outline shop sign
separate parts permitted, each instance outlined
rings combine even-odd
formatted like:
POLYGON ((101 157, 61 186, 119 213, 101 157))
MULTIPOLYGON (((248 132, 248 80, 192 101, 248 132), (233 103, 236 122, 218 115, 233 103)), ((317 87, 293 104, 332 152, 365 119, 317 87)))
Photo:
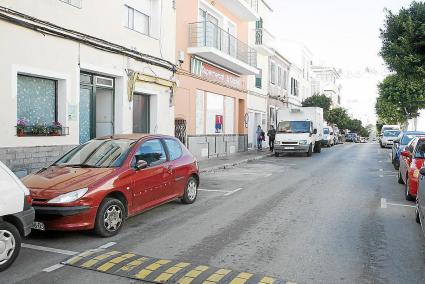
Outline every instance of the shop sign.
POLYGON ((192 62, 192 73, 193 73, 201 77, 210 81, 217 82, 229 87, 240 89, 242 88, 242 83, 240 77, 229 72, 209 64, 201 61, 193 57, 192 62))

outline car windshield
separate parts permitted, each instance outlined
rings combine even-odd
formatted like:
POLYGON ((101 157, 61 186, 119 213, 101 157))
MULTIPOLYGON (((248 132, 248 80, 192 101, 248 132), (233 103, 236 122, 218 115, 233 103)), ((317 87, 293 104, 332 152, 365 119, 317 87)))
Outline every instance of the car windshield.
POLYGON ((384 136, 387 137, 397 137, 400 133, 400 131, 392 130, 388 130, 384 132, 384 136))
POLYGON ((406 145, 416 136, 414 135, 404 135, 401 140, 400 143, 402 145, 406 145))
POLYGON ((129 152, 136 141, 123 139, 109 139, 107 140, 92 140, 76 148, 57 161, 54 165, 58 166, 67 167, 101 168, 120 167, 126 158, 129 152))
POLYGON ((328 128, 324 128, 324 134, 329 134, 329 129, 328 128))
POLYGON ((278 127, 277 132, 284 133, 309 133, 310 131, 310 122, 308 121, 283 121, 278 124, 278 127))

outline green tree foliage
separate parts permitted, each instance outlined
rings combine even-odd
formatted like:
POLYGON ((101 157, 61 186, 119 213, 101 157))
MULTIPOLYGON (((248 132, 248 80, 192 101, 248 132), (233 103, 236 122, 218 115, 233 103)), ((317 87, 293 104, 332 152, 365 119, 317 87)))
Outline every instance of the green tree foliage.
POLYGON ((339 128, 346 129, 348 128, 348 123, 350 119, 347 112, 344 108, 335 108, 327 112, 325 112, 325 119, 328 123, 332 124, 336 124, 339 128))
POLYGON ((386 11, 387 13, 384 27, 381 31, 382 48, 380 53, 390 69, 391 70, 404 77, 425 78, 425 3, 413 1, 409 8, 402 8, 398 14, 394 14, 390 11, 386 11))
POLYGON ((380 133, 380 130, 384 124, 388 124, 392 125, 402 123, 404 123, 406 119, 406 116, 400 108, 395 104, 391 102, 390 102, 381 96, 379 96, 376 101, 375 108, 377 114, 379 118, 380 126, 377 126, 380 133))
POLYGON ((308 98, 302 102, 302 106, 305 107, 321 107, 324 111, 324 113, 328 112, 330 110, 332 103, 332 99, 328 97, 325 95, 317 95, 317 94, 308 98))

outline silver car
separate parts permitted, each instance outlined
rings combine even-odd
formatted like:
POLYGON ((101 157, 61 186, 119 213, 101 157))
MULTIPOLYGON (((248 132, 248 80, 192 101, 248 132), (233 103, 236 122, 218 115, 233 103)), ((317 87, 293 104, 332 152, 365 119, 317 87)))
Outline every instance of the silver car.
POLYGON ((418 191, 416 199, 416 222, 420 224, 425 237, 425 230, 424 226, 425 222, 425 167, 423 167, 420 171, 419 183, 418 187, 418 191))

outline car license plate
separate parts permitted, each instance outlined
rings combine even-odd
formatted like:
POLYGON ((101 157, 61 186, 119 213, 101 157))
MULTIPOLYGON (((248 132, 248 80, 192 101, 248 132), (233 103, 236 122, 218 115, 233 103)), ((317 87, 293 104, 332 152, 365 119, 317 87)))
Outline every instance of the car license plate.
POLYGON ((285 147, 286 150, 292 150, 296 148, 293 147, 285 147))
POLYGON ((33 222, 31 228, 37 230, 45 231, 45 227, 44 223, 40 222, 33 222))

